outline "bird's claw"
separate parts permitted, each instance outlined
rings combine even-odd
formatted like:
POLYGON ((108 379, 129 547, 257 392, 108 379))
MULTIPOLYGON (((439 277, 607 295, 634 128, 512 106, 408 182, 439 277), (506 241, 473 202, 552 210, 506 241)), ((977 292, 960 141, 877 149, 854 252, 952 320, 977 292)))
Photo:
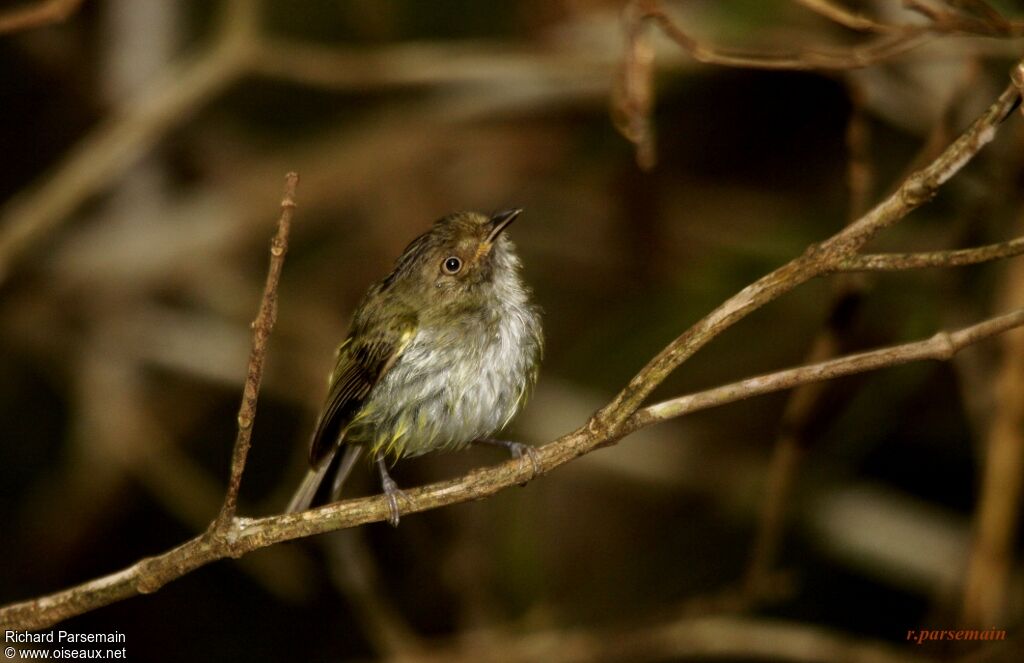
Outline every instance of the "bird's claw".
POLYGON ((539 454, 535 448, 527 444, 516 442, 509 442, 509 451, 513 458, 519 459, 521 469, 525 469, 525 463, 527 462, 531 465, 532 472, 529 480, 531 480, 539 475, 541 470, 539 454))
POLYGON ((389 476, 382 479, 382 486, 385 497, 386 496, 389 509, 388 523, 393 527, 397 527, 400 521, 399 498, 409 503, 408 497, 389 476))

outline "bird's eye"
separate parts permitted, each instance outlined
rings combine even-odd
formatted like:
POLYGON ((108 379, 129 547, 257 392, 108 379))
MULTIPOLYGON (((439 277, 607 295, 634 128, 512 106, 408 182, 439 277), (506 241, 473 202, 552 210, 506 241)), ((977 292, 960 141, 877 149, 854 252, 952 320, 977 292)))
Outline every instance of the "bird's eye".
POLYGON ((457 274, 462 268, 463 264, 460 258, 452 256, 445 259, 442 266, 445 272, 452 275, 457 274))

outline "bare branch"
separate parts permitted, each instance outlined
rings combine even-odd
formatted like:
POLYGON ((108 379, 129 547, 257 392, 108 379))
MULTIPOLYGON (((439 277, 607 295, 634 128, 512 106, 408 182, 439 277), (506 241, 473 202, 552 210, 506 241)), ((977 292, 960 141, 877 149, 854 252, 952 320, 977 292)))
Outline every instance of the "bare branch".
POLYGON ((954 267, 972 265, 1015 256, 1024 253, 1024 237, 1008 241, 971 248, 955 250, 928 252, 868 254, 851 256, 838 267, 837 271, 847 272, 868 271, 889 271, 939 267, 954 267))
POLYGON ((258 313, 252 324, 253 336, 242 400, 237 419, 238 429, 233 451, 229 483, 224 502, 215 524, 218 529, 224 529, 234 517, 237 505, 237 499, 249 449, 251 445, 251 437, 263 372, 263 367, 269 337, 277 320, 277 291, 287 249, 291 223, 295 207, 295 195, 299 177, 296 173, 289 173, 286 177, 285 192, 282 202, 277 232, 271 243, 270 254, 270 264, 258 313))
MULTIPOLYGON (((0 608, 0 622, 12 628, 38 629, 140 593, 150 593, 197 568, 226 557, 239 557, 252 551, 286 541, 385 520, 390 514, 386 496, 373 496, 334 503, 305 512, 252 519, 235 518, 216 531, 212 526, 207 532, 163 554, 143 560, 120 571, 50 595, 0 608)), ((583 455, 615 443, 624 436, 649 425, 689 413, 804 384, 924 359, 947 360, 962 348, 1009 329, 1024 325, 1024 309, 1020 309, 954 332, 941 332, 929 339, 769 374, 663 402, 636 412, 617 432, 594 433, 591 426, 583 427, 537 449, 537 474, 544 474, 583 455)), ((534 467, 514 459, 496 466, 475 470, 455 479, 406 490, 408 499, 402 512, 414 513, 487 497, 530 480, 534 475, 534 467)))
POLYGON ((663 10, 658 0, 633 0, 634 9, 629 15, 636 21, 653 21, 662 32, 698 62, 722 66, 774 70, 844 70, 859 69, 917 48, 935 38, 935 33, 948 30, 939 30, 935 25, 894 29, 873 42, 847 49, 825 50, 806 49, 788 52, 773 51, 769 52, 736 50, 706 45, 690 35, 663 10))
POLYGON ((0 34, 7 33, 39 27, 53 23, 62 22, 78 10, 84 0, 44 0, 33 5, 10 10, 0 15, 0 34))
POLYGON ((889 33, 899 31, 899 27, 878 22, 829 0, 793 0, 798 4, 840 25, 853 30, 883 33, 889 33))
POLYGON ((747 379, 728 385, 677 398, 644 408, 636 413, 623 428, 627 433, 650 424, 749 397, 843 376, 927 359, 948 360, 966 346, 1024 324, 1024 309, 1018 309, 955 332, 940 332, 927 340, 884 348, 747 379))
POLYGON ((793 0, 798 4, 846 28, 863 32, 871 32, 888 33, 896 31, 895 27, 877 22, 864 15, 851 10, 828 0, 793 0))
POLYGON ((614 399, 590 422, 590 426, 614 430, 624 422, 667 375, 712 339, 751 312, 774 300, 814 277, 834 271, 880 231, 893 225, 934 196, 938 189, 974 157, 995 136, 996 130, 1019 101, 1021 92, 1011 83, 988 110, 930 164, 909 176, 891 195, 843 230, 821 243, 810 247, 804 254, 763 277, 727 300, 672 342, 647 364, 614 399))

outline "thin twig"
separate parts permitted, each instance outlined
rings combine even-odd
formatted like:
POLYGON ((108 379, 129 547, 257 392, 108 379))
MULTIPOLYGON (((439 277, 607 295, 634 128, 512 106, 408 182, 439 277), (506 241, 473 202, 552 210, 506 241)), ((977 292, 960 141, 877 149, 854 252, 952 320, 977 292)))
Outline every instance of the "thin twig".
POLYGON ((238 428, 232 456, 230 477, 224 502, 215 524, 217 529, 224 529, 234 517, 242 477, 251 443, 252 428, 255 416, 268 340, 277 319, 277 290, 287 249, 291 223, 295 207, 295 195, 299 177, 296 173, 288 173, 286 177, 285 190, 276 234, 272 241, 270 251, 270 264, 258 313, 252 324, 253 335, 242 399, 237 419, 238 428))
POLYGON ((852 374, 926 359, 948 360, 966 346, 1024 324, 1024 309, 1018 309, 954 332, 940 332, 929 339, 851 355, 819 363, 776 372, 747 379, 728 385, 669 400, 640 410, 628 421, 622 430, 629 432, 658 421, 662 421, 737 400, 735 396, 741 394, 743 398, 852 374))
POLYGON ((827 50, 806 49, 784 52, 774 50, 769 52, 740 50, 708 45, 694 38, 663 10, 658 0, 634 0, 633 20, 644 22, 650 21, 657 25, 665 35, 679 46, 698 62, 722 66, 772 70, 829 70, 838 71, 864 68, 874 63, 891 58, 919 47, 933 39, 938 31, 934 25, 901 29, 885 35, 870 43, 845 49, 827 50))
MULTIPOLYGON (((644 408, 628 418, 617 432, 596 433, 587 425, 537 449, 537 468, 512 460, 446 481, 406 490, 407 499, 402 512, 409 514, 481 499, 530 480, 536 474, 545 474, 578 457, 617 442, 622 437, 647 426, 702 409, 720 406, 750 397, 827 379, 925 359, 949 360, 961 348, 1024 324, 1023 308, 951 333, 940 332, 932 338, 769 374, 685 396, 644 408)), ((37 629, 138 594, 154 592, 165 584, 211 562, 228 557, 239 557, 252 551, 286 541, 385 520, 391 515, 386 497, 373 496, 334 503, 305 512, 252 519, 236 518, 219 531, 210 530, 163 554, 148 558, 120 571, 53 594, 0 608, 0 623, 10 628, 37 629)))
POLYGON ((899 31, 898 27, 880 23, 862 14, 837 4, 830 0, 793 0, 798 4, 846 28, 863 32, 891 33, 899 31))
POLYGON ((867 254, 853 256, 846 260, 838 267, 837 271, 849 272, 866 271, 889 271, 939 267, 944 268, 973 265, 999 259, 1016 256, 1024 253, 1024 237, 967 249, 927 252, 867 254))
POLYGON ((795 3, 836 23, 852 30, 885 33, 899 32, 902 26, 895 26, 882 23, 874 20, 835 3, 830 0, 794 0, 795 3))
POLYGON ((33 5, 12 9, 0 15, 0 34, 35 28, 54 23, 62 22, 78 10, 84 0, 44 0, 33 5))

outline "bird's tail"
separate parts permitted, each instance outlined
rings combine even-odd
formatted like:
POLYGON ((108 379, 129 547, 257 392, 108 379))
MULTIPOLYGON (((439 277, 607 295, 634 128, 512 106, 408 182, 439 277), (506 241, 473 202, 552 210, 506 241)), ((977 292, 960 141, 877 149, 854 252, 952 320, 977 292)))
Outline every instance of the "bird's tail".
MULTIPOLYGON (((318 467, 310 469, 289 503, 285 512, 292 513, 303 511, 309 508, 329 468, 334 466, 334 452, 330 457, 324 458, 318 467)), ((339 464, 331 490, 330 500, 335 502, 339 499, 343 485, 362 452, 362 446, 349 444, 345 446, 345 452, 339 464)))
POLYGON ((356 445, 350 444, 346 446, 346 450, 338 467, 332 487, 330 498, 332 502, 340 500, 343 486, 354 466, 359 459, 364 447, 356 445))

